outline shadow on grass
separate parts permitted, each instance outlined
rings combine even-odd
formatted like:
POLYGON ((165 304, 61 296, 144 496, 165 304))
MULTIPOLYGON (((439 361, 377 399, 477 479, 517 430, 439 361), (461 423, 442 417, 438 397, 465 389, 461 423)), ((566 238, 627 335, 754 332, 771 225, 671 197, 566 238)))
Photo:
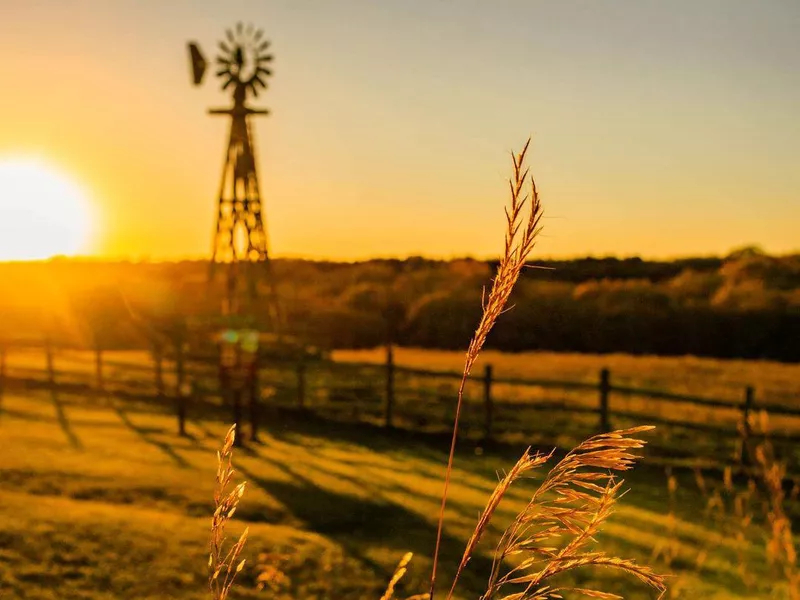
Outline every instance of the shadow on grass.
MULTIPOLYGON (((279 463, 271 461, 293 479, 289 482, 266 479, 239 465, 238 470, 244 477, 283 505, 292 516, 302 522, 307 529, 330 539, 343 547, 348 554, 359 561, 381 579, 388 579, 395 565, 384 566, 369 557, 369 549, 393 551, 398 556, 410 551, 419 556, 430 557, 434 548, 436 524, 402 505, 376 497, 362 498, 324 488, 279 463)), ((465 541, 445 534, 442 539, 440 581, 449 581, 454 574, 454 568, 463 553, 465 541)), ((478 554, 470 561, 470 568, 462 577, 461 585, 475 593, 480 592, 491 567, 491 560, 478 554)))
POLYGON ((212 439, 216 440, 221 438, 218 434, 212 431, 206 424, 204 420, 193 418, 195 419, 190 419, 190 423, 197 429, 199 430, 202 435, 205 439, 212 439))
POLYGON ((138 426, 131 421, 127 414, 122 408, 120 403, 109 397, 109 404, 121 421, 143 441, 157 448, 172 460, 179 468, 186 469, 191 468, 191 465, 181 456, 177 453, 171 445, 154 438, 149 430, 138 426))
MULTIPOLYGON (((262 450, 250 454, 278 469, 291 478, 308 480, 309 475, 312 479, 331 477, 353 489, 361 490, 370 494, 373 499, 389 502, 396 502, 392 497, 412 497, 427 503, 431 511, 438 513, 443 487, 443 480, 441 476, 431 476, 420 472, 420 461, 414 461, 414 466, 402 467, 400 458, 392 465, 374 465, 370 461, 340 456, 330 456, 318 447, 313 453, 314 457, 323 461, 319 463, 303 460, 303 469, 305 477, 290 467, 284 458, 292 456, 293 447, 286 443, 271 441, 262 444, 262 450), (413 474, 415 485, 393 477, 391 473, 401 473, 413 474), (271 454, 266 454, 264 450, 269 450, 271 454)), ((447 506, 448 514, 458 513, 469 521, 476 518, 476 506, 460 503, 457 498, 451 498, 447 506)), ((458 486, 478 491, 488 500, 493 488, 491 482, 480 486, 457 480, 458 486)), ((444 473, 444 465, 440 468, 444 473)))
MULTIPOLYGON (((413 496, 415 489, 391 481, 391 469, 405 470, 404 457, 420 458, 430 463, 417 477, 435 483, 440 468, 443 475, 449 436, 422 434, 399 430, 389 431, 372 425, 332 422, 316 417, 272 411, 263 421, 264 430, 282 444, 275 444, 285 456, 268 456, 255 445, 243 447, 243 455, 269 462, 287 475, 289 481, 275 481, 257 475, 258 469, 237 468, 249 481, 285 507, 285 514, 303 523, 305 527, 337 542, 350 555, 384 581, 391 573, 391 565, 375 562, 382 550, 387 549, 399 555, 409 550, 421 557, 430 557, 435 537, 435 517, 419 510, 411 510, 403 501, 385 497, 389 491, 413 496), (315 472, 344 479, 366 492, 365 497, 337 491, 301 475, 292 468, 292 451, 289 446, 299 447, 347 468, 326 472, 324 464, 304 467, 315 472), (385 472, 376 478, 362 467, 371 465, 385 472), (378 453, 390 459, 377 458, 370 453, 378 453)), ((624 502, 652 512, 663 514, 666 508, 666 480, 662 466, 654 466, 646 460, 625 476, 633 492, 624 502)), ((523 451, 523 446, 492 446, 480 459, 474 455, 475 441, 466 441, 459 445, 456 467, 462 471, 494 479, 495 468, 509 468, 523 451)), ((179 468, 191 467, 175 450, 181 439, 175 433, 174 444, 162 441, 167 430, 138 426, 130 419, 131 407, 115 397, 106 404, 118 415, 121 424, 135 432, 142 440, 164 452, 179 468)), ((155 503, 178 501, 160 496, 157 490, 143 490, 132 494, 86 486, 74 495, 81 499, 98 499, 108 502, 135 502, 140 495, 155 503)), ((635 538, 635 529, 649 530, 654 525, 643 515, 627 515, 633 535, 602 534, 625 550, 646 555, 651 551, 646 542, 635 538)), ((189 440, 192 445, 208 448, 210 458, 218 444, 226 427, 223 415, 216 421, 197 421, 190 408, 190 419, 198 428, 199 435, 189 440), (200 441, 205 437, 217 441, 207 446, 200 441)), ((444 535, 440 589, 451 578, 464 546, 464 540, 444 535)), ((488 558, 475 556, 463 581, 464 589, 479 594, 490 567, 488 558)), ((72 445, 80 449, 81 443, 72 429, 78 420, 68 421, 64 401, 53 392, 52 398, 59 424, 72 445)), ((740 588, 734 573, 724 570, 702 575, 729 589, 740 588)), ((715 549, 715 554, 731 565, 736 558, 729 548, 715 549)), ((688 545, 698 541, 681 533, 678 540, 688 545)), ((693 496, 687 499, 686 510, 692 511, 697 499, 693 496)), ((199 505, 188 512, 201 515, 204 508, 199 505)), ((451 498, 450 508, 457 510, 458 502, 451 498)), ((247 520, 282 521, 263 517, 247 520)))
MULTIPOLYGON (((367 424, 333 423, 318 417, 276 411, 268 427, 275 439, 288 444, 318 445, 318 451, 323 455, 327 449, 335 449, 337 444, 346 443, 361 447, 372 452, 396 456, 398 452, 444 465, 448 436, 419 434, 407 431, 387 430, 367 424)), ((625 503, 656 514, 664 514, 667 510, 667 483, 662 460, 649 462, 646 457, 650 454, 646 448, 638 453, 644 457, 631 472, 625 473, 626 487, 633 490, 626 498, 625 503)), ((475 441, 462 441, 458 447, 456 466, 464 471, 494 479, 496 465, 512 465, 525 448, 506 444, 493 444, 481 458, 474 457, 475 441)), ((376 491, 370 507, 366 507, 364 521, 370 523, 383 544, 391 546, 389 538, 393 520, 399 524, 399 528, 415 528, 415 523, 405 522, 403 513, 381 520, 378 498, 382 495, 376 491), (383 529, 386 537, 379 537, 383 529)), ((623 553, 641 557, 648 557, 654 551, 648 542, 630 536, 604 532, 603 537, 619 546, 623 553)), ((734 570, 714 569, 703 573, 703 577, 728 590, 743 589, 742 581, 734 570)), ((713 555, 729 564, 737 564, 738 557, 736 548, 714 544, 713 555)), ((698 492, 688 490, 683 512, 690 513, 706 503, 698 492)), ((653 525, 645 514, 627 514, 626 521, 634 528, 651 529, 653 525)), ((401 546, 409 550, 430 554, 430 546, 416 550, 413 542, 420 537, 412 534, 405 537, 400 533, 401 546)), ((690 549, 706 541, 684 532, 677 535, 677 540, 690 549)), ((357 468, 360 460, 336 456, 326 456, 329 460, 357 468)), ((326 526, 323 517, 312 515, 309 527, 326 526)), ((676 466, 673 470, 687 478, 691 476, 691 469, 676 466)), ((566 452, 558 448, 550 464, 554 465, 566 452)), ((290 510, 297 497, 287 491, 285 501, 289 503, 290 510)), ((721 473, 712 468, 707 471, 708 476, 721 478, 721 473)), ((763 557, 754 566, 758 571, 762 570, 763 557)), ((344 476, 352 483, 359 484, 358 479, 344 476)), ((668 531, 659 529, 662 537, 669 536, 668 531)), ((687 570, 693 571, 693 565, 683 565, 687 570)), ((446 548, 444 554, 449 555, 453 548, 446 548)), ((687 513, 684 517, 689 522, 694 522, 687 513)), ((451 562, 458 561, 458 556, 453 554, 451 562)), ((642 439, 648 440, 652 436, 645 434, 642 439)), ((546 452, 552 448, 539 448, 546 452)), ((385 468, 382 463, 374 467, 385 468)), ((283 482, 275 486, 288 486, 283 482)), ((284 469, 293 477, 291 470, 284 469)), ((365 488, 372 493, 370 485, 365 488)))
MULTIPOLYGON (((602 532, 600 546, 610 542, 617 549, 621 556, 637 558, 647 563, 647 557, 651 556, 654 549, 650 542, 639 538, 636 534, 638 527, 645 531, 658 531, 661 538, 670 539, 664 524, 656 526, 646 514, 630 513, 625 516, 625 526, 631 528, 628 535, 613 530, 602 532)), ((662 486, 666 489, 666 479, 661 468, 651 466, 646 469, 637 467, 634 471, 624 474, 636 479, 629 487, 640 492, 627 497, 632 505, 659 514, 667 510, 662 486)), ((414 490, 382 477, 375 478, 372 472, 354 476, 336 469, 325 471, 322 465, 311 466, 304 464, 305 472, 333 476, 355 486, 359 486, 369 494, 373 506, 379 506, 391 501, 386 498, 386 493, 391 491, 407 494, 415 494, 414 490)), ((735 569, 723 569, 715 568, 703 570, 703 578, 727 590, 743 590, 743 584, 735 569)), ((708 541, 702 533, 677 532, 675 539, 687 549, 697 548, 699 552, 708 541)), ((715 557, 730 565, 737 565, 740 557, 736 549, 726 544, 712 544, 715 557)), ((469 520, 475 516, 473 507, 459 506, 454 497, 449 504, 449 513, 457 512, 469 520)), ((385 522, 375 509, 371 514, 368 509, 364 514, 365 523, 373 522, 376 531, 381 531, 381 523, 385 522)), ((299 478, 289 464, 281 464, 273 457, 261 455, 262 459, 267 460, 293 478, 299 478)), ((677 559, 674 568, 689 572, 696 570, 690 556, 677 559)), ((342 457, 325 456, 332 463, 358 468, 359 459, 346 459, 342 457)), ((756 568, 762 570, 763 560, 752 556, 750 560, 756 560, 756 568)), ((401 530, 410 525, 399 519, 401 530)), ((320 445, 325 443, 325 439, 319 438, 320 445)), ((459 557, 454 555, 451 562, 455 562, 459 557)), ((287 493, 288 502, 294 497, 287 493)), ((380 540, 389 545, 384 538, 379 536, 380 540)), ((406 547, 412 549, 411 544, 406 542, 406 547)), ((698 499, 688 499, 695 503, 698 499)), ((452 549, 445 549, 446 554, 452 549)))
POLYGON ((51 392, 51 399, 56 412, 56 417, 60 426, 71 446, 76 449, 81 450, 83 449, 83 445, 75 433, 68 419, 62 402, 56 389, 52 387, 51 392))

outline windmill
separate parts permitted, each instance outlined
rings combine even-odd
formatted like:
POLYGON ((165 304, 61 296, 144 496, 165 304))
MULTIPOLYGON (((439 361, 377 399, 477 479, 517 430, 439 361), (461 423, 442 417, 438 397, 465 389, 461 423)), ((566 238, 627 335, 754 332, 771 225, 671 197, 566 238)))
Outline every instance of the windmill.
MULTIPOLYGON (((222 91, 231 91, 233 103, 229 108, 208 110, 210 114, 230 117, 230 131, 218 196, 216 223, 213 240, 209 279, 214 282, 220 267, 224 267, 226 287, 223 314, 231 318, 243 316, 242 299, 249 298, 251 307, 256 297, 259 280, 266 284, 267 296, 259 301, 267 316, 267 327, 279 333, 281 319, 274 278, 269 258, 263 203, 260 193, 252 133, 249 116, 270 114, 268 110, 250 107, 247 102, 249 96, 258 97, 260 91, 266 88, 273 56, 268 51, 271 42, 264 39, 263 30, 238 23, 235 28, 226 30, 224 39, 218 42, 218 51, 215 60, 222 91)), ((208 65, 198 43, 192 42, 188 45, 193 84, 200 86, 208 65)))
MULTIPOLYGON (((224 39, 218 42, 219 51, 215 58, 222 91, 231 91, 233 104, 230 108, 208 110, 210 114, 230 116, 230 131, 218 196, 216 224, 213 240, 209 279, 212 283, 220 267, 225 268, 225 298, 222 309, 225 330, 216 336, 220 351, 220 384, 234 411, 234 422, 239 425, 243 417, 243 396, 249 397, 251 439, 256 441, 260 388, 258 381, 259 343, 260 333, 242 326, 253 318, 259 280, 266 279, 267 297, 259 300, 260 307, 266 311, 267 323, 262 323, 281 337, 281 319, 273 275, 269 258, 262 199, 260 193, 252 133, 249 118, 254 115, 268 115, 268 110, 250 107, 247 102, 250 95, 257 97, 271 73, 268 67, 274 57, 267 52, 271 43, 263 38, 263 30, 238 23, 235 28, 226 30, 224 39), (244 298, 250 299, 246 306, 241 305, 244 298)), ((207 62, 197 43, 192 42, 188 45, 193 85, 201 85, 207 66, 207 62)), ((236 442, 241 444, 241 436, 237 435, 236 442)))

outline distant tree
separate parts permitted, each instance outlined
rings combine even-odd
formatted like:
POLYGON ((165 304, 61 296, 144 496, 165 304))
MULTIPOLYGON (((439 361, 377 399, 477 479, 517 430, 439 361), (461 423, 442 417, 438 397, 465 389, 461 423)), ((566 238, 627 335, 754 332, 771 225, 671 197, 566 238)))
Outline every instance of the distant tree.
POLYGON ((665 282, 664 287, 666 293, 674 299, 676 303, 682 306, 691 306, 708 305, 711 298, 724 282, 724 277, 717 272, 703 272, 692 269, 685 269, 680 274, 665 282))
POLYGON ((747 245, 730 251, 725 258, 726 261, 737 260, 744 258, 764 257, 766 254, 762 247, 755 245, 747 245))
POLYGON ((463 346, 469 341, 474 325, 481 313, 481 304, 475 301, 474 296, 463 293, 459 290, 437 290, 422 296, 415 302, 409 306, 404 340, 408 345, 424 347, 448 348, 457 348, 463 346))
MULTIPOLYGON (((487 346, 504 350, 544 349, 583 352, 642 352, 733 357, 768 357, 794 361, 800 353, 800 255, 771 256, 757 248, 739 249, 726 258, 703 257, 670 261, 606 258, 534 261, 551 269, 526 269, 510 301, 515 305, 487 340, 487 346)), ((480 304, 474 299, 484 284, 491 263, 469 259, 450 261, 416 259, 393 259, 348 263, 276 260, 274 264, 289 335, 300 332, 308 343, 333 347, 362 347, 382 345, 389 339, 401 344, 437 348, 461 347, 469 339, 480 304)), ((161 342, 163 348, 176 347, 196 327, 195 318, 219 314, 222 290, 206 284, 207 262, 129 264, 67 259, 33 265, 0 265, 0 336, 41 338, 45 323, 55 341, 99 347, 161 342), (128 316, 113 298, 121 290, 128 316), (127 331, 133 322, 140 328, 138 337, 127 331)))
POLYGON ((800 287, 800 260, 795 256, 783 257, 775 257, 763 255, 749 255, 729 260, 721 267, 720 273, 726 280, 735 285, 746 281, 762 283, 766 289, 794 290, 800 287))

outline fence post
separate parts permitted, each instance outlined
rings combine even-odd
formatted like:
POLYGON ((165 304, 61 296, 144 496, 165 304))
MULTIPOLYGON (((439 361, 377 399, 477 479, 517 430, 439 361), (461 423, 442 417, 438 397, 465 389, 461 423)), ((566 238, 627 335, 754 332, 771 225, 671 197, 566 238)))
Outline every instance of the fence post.
POLYGON ((297 400, 298 408, 302 411, 305 407, 306 381, 306 368, 304 356, 301 356, 299 361, 296 366, 297 386, 297 400))
POLYGON ((603 368, 600 373, 599 389, 600 413, 600 429, 601 433, 607 433, 611 431, 610 417, 609 412, 609 395, 611 390, 609 369, 603 368))
POLYGON ((249 396, 249 412, 251 431, 250 440, 254 443, 259 443, 258 433, 260 410, 260 382, 258 365, 254 365, 254 372, 250 383, 249 396))
POLYGON ((100 345, 96 345, 95 350, 96 374, 96 382, 97 388, 100 392, 104 389, 103 368, 103 360, 102 355, 103 351, 100 345))
POLYGON ((742 407, 742 426, 740 430, 740 454, 739 459, 741 466, 749 463, 749 457, 747 452, 749 439, 752 435, 752 431, 750 423, 750 415, 754 407, 754 388, 748 385, 745 389, 745 398, 742 407))
POLYGON ((176 362, 175 366, 176 370, 176 387, 179 394, 184 381, 184 375, 185 371, 184 366, 184 353, 183 344, 180 340, 175 344, 176 348, 176 362))
POLYGON ((491 391, 493 375, 493 369, 491 364, 487 364, 485 368, 484 379, 484 407, 485 411, 484 434, 484 443, 490 443, 492 436, 493 408, 493 401, 491 391))
POLYGON ((393 346, 387 343, 386 350, 386 395, 385 418, 385 426, 388 430, 393 428, 394 391, 394 383, 395 369, 393 351, 393 346))
POLYGON ((0 345, 0 401, 3 399, 5 383, 6 371, 6 361, 7 351, 5 345, 0 345))
POLYGON ((45 342, 46 361, 47 369, 48 382, 51 388, 55 386, 55 379, 54 356, 52 342, 49 336, 48 336, 45 342))
POLYGON ((190 398, 194 398, 194 387, 193 382, 190 380, 178 387, 177 405, 178 427, 179 436, 183 437, 186 436, 186 427, 185 429, 187 406, 190 398))
POLYGON ((164 396, 163 364, 163 351, 162 346, 159 344, 153 347, 154 361, 155 381, 158 398, 162 399, 164 396))

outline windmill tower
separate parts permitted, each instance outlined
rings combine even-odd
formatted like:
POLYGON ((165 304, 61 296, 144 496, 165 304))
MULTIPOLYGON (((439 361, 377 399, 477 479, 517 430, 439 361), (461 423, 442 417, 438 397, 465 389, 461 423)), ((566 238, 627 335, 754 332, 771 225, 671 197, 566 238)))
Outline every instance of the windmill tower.
MULTIPOLYGON (((230 317, 251 313, 260 282, 266 283, 267 295, 259 300, 262 310, 266 308, 267 326, 275 332, 279 332, 281 318, 272 270, 269 257, 263 205, 259 186, 250 117, 269 114, 269 110, 250 107, 247 102, 249 95, 258 96, 259 90, 267 87, 266 78, 272 74, 267 66, 274 59, 267 51, 271 43, 263 38, 263 31, 237 23, 235 30, 227 29, 225 38, 218 43, 219 52, 216 57, 217 69, 216 76, 222 79, 222 91, 232 91, 232 107, 208 110, 210 114, 230 116, 230 131, 218 196, 216 223, 213 240, 209 279, 215 281, 221 269, 225 275, 225 299, 223 303, 223 314, 230 317)), ((201 85, 207 64, 197 44, 190 43, 189 48, 194 84, 201 85)))

